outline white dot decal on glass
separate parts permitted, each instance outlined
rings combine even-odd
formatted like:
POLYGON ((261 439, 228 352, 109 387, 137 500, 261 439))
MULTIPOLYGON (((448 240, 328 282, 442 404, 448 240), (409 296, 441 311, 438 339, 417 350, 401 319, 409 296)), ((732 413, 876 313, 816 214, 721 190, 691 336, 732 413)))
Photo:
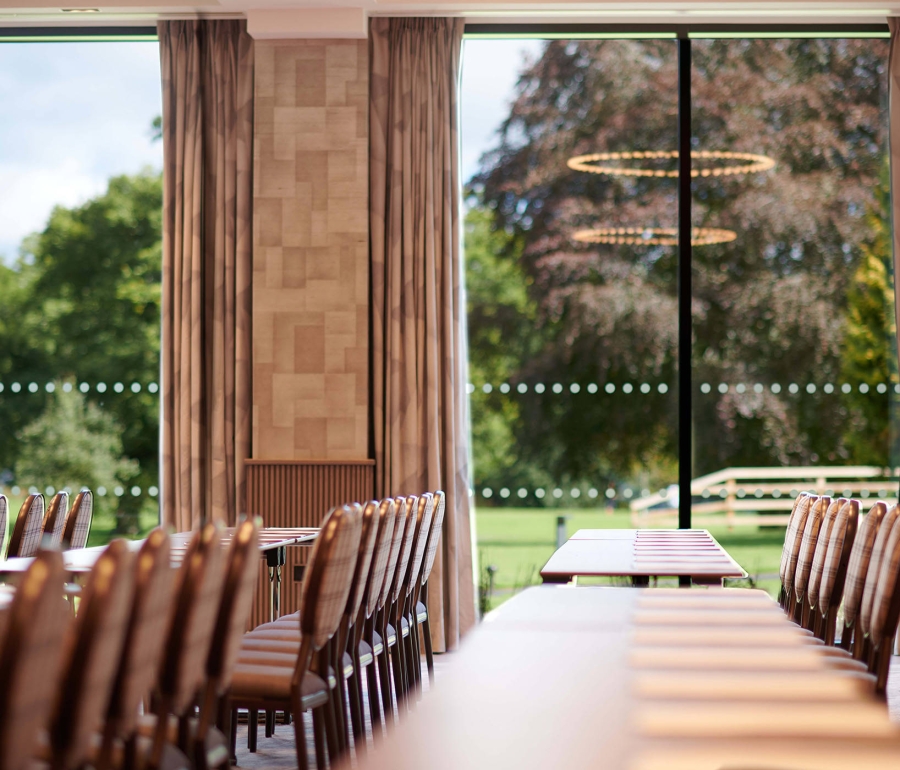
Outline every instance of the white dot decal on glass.
POLYGON ((662 394, 664 394, 668 392, 668 385, 665 383, 660 383, 658 386, 658 392, 662 394))
POLYGON ((895 384, 894 389, 895 394, 900 394, 900 384, 895 384))
POLYGON ((648 497, 650 494, 650 490, 645 488, 641 490, 641 497, 648 497))
POLYGON ((11 388, 12 392, 16 393, 20 392, 21 388, 21 387, 20 383, 16 382, 12 383, 11 388))
POLYGON ((738 498, 743 498, 746 496, 746 492, 743 488, 739 488, 736 493, 738 498))
POLYGON ((152 497, 156 497, 158 494, 158 489, 156 486, 152 486, 148 488, 148 494, 152 497))
POLYGON ((561 498, 563 495, 563 490, 557 488, 553 490, 553 497, 557 499, 561 498))
POLYGON ((631 383, 625 383, 622 387, 623 392, 627 394, 629 394, 633 391, 633 387, 631 383))
POLYGON ((133 393, 138 393, 141 391, 141 387, 140 383, 136 382, 135 382, 131 384, 130 388, 133 393))
POLYGON ((799 491, 795 488, 790 490, 790 494, 789 492, 790 497, 795 498, 799 495, 799 491))
POLYGON ((706 394, 710 393, 711 389, 711 387, 709 383, 705 383, 701 384, 700 389, 701 393, 706 394))
POLYGON ((96 389, 98 392, 103 393, 107 390, 107 387, 105 383, 102 382, 97 384, 96 389))
POLYGON ((759 499, 763 497, 764 493, 762 489, 756 489, 754 493, 754 496, 759 499))
POLYGON ((130 491, 132 496, 136 497, 140 496, 141 492, 141 488, 137 486, 133 486, 130 491))
POLYGON ((536 490, 535 491, 535 496, 539 499, 543 499, 545 495, 546 494, 544 489, 540 488, 536 490))
POLYGON ((596 383, 590 383, 587 385, 587 389, 588 393, 592 394, 596 394, 598 391, 598 387, 596 383))
POLYGON ((491 393, 493 388, 491 384, 489 383, 485 383, 482 387, 483 392, 487 394, 491 393))
POLYGON ((763 385, 759 383, 756 383, 753 388, 754 392, 758 394, 762 393, 764 389, 763 385))
POLYGON ((723 499, 727 497, 729 495, 728 494, 727 490, 723 489, 719 491, 719 497, 723 499))
POLYGON ((885 383, 879 383, 876 388, 876 389, 879 394, 883 394, 887 392, 887 387, 885 383))
MULTIPOLYGON (((475 389, 475 385, 471 383, 467 383, 466 387, 466 391, 469 395, 470 394, 474 393, 475 389)), ((153 388, 153 384, 147 388, 152 392, 156 392, 151 388, 153 388)))
POLYGON ((14 485, 11 489, 11 493, 15 496, 19 495, 21 491, 20 487, 14 485))
MULTIPOLYGON (((592 487, 588 491, 588 496, 592 499, 597 498, 599 494, 598 490, 592 487)), ((614 490, 608 489, 606 492, 607 497, 609 497, 611 491, 614 497, 615 492, 614 490)))
POLYGON ((575 488, 570 491, 570 494, 572 498, 576 498, 580 497, 580 490, 576 488, 575 488))
POLYGON ((526 495, 528 494, 526 489, 524 488, 519 488, 517 492, 518 497, 523 499, 528 496, 526 495))
POLYGON ((737 393, 742 394, 746 391, 746 386, 742 383, 740 383, 736 385, 735 389, 737 393))
POLYGON ((773 383, 770 388, 772 392, 772 393, 777 394, 781 392, 781 385, 777 383, 773 383))
POLYGON ((105 496, 107 492, 106 488, 103 486, 99 486, 96 491, 97 491, 98 496, 105 496))
POLYGON ((552 389, 553 393, 558 394, 562 392, 563 388, 562 384, 558 383, 554 383, 552 387, 552 389))
POLYGON ((62 388, 63 392, 67 393, 71 392, 73 388, 72 383, 67 382, 62 385, 62 388))
POLYGON ((823 386, 823 390, 826 394, 830 394, 834 392, 834 388, 833 384, 829 383, 827 383, 823 386))
POLYGON ((646 394, 650 392, 651 388, 651 386, 647 383, 643 383, 640 385, 640 389, 641 393, 646 394))
POLYGON ((577 383, 572 383, 570 386, 570 392, 574 394, 576 394, 580 392, 580 385, 577 383))
POLYGON ((606 383, 604 387, 604 390, 607 394, 611 394, 615 392, 616 388, 614 384, 612 383, 606 383))
POLYGON ((33 486, 29 487, 28 492, 29 494, 34 495, 39 494, 39 491, 37 487, 33 486))
POLYGON ((38 391, 39 387, 37 383, 33 382, 28 385, 28 389, 31 393, 35 393, 38 391))
POLYGON ((704 499, 708 499, 711 495, 711 491, 707 488, 702 490, 701 495, 704 499))
POLYGON ((492 497, 493 493, 492 489, 490 488, 484 488, 482 491, 482 495, 484 498, 488 498, 492 497))
POLYGON ((545 392, 545 386, 541 383, 537 383, 534 387, 534 389, 537 394, 541 394, 545 392))
POLYGON ((887 494, 888 494, 886 489, 879 489, 878 493, 878 497, 882 498, 887 496, 887 494))
POLYGON ((781 493, 780 489, 775 489, 773 490, 772 495, 776 499, 781 497, 781 493))
POLYGON ((45 386, 45 390, 50 393, 53 393, 56 389, 55 383, 51 382, 47 382, 45 386))
POLYGON ((124 390, 124 384, 120 382, 118 382, 114 384, 113 388, 114 392, 118 393, 122 393, 124 390))
POLYGON ((125 490, 122 486, 116 486, 113 491, 116 496, 120 497, 124 494, 125 490))
POLYGON ((1 382, 0 384, 0 392, 3 392, 4 388, 4 386, 1 382))
POLYGON ((799 391, 799 386, 795 383, 791 383, 788 388, 789 393, 794 394, 798 393, 799 391))
POLYGON ((841 387, 841 391, 845 394, 849 394, 852 390, 852 386, 848 383, 844 383, 841 387))
POLYGON ((851 498, 853 493, 851 489, 846 488, 842 490, 842 497, 849 498, 847 499, 851 498))
POLYGON ((869 388, 868 384, 864 383, 861 383, 859 387, 859 391, 864 394, 868 393, 869 392, 869 388))
POLYGON ((502 383, 499 388, 499 389, 502 394, 506 394, 510 392, 510 385, 507 383, 502 383))
POLYGON ((631 499, 633 496, 633 490, 629 488, 626 488, 623 492, 623 496, 627 499, 631 499))
POLYGON ((56 491, 54 487, 48 485, 45 489, 45 495, 50 496, 54 495, 56 491))
POLYGON ((812 383, 811 383, 806 386, 806 391, 808 394, 812 394, 816 392, 816 385, 812 383))
POLYGON ((724 394, 728 392, 728 385, 724 383, 720 383, 718 386, 718 392, 722 394, 724 394))
POLYGON ((868 489, 865 489, 861 490, 860 495, 863 498, 867 498, 871 495, 868 489))
POLYGON ((79 385, 79 389, 81 393, 86 393, 88 392, 90 387, 88 383, 84 382, 83 382, 79 385))
POLYGON ((523 383, 519 383, 516 388, 518 393, 523 394, 527 392, 528 388, 527 384, 523 383))

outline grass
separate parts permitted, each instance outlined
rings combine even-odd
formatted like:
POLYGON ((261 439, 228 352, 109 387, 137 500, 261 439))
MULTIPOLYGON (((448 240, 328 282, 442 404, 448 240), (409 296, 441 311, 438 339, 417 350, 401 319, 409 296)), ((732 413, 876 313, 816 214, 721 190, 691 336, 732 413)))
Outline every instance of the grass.
MULTIPOLYGON (((476 515, 478 552, 481 571, 490 565, 496 568, 490 606, 495 607, 523 588, 540 582, 539 571, 556 548, 556 521, 558 516, 567 516, 566 533, 571 536, 577 529, 632 528, 628 510, 543 509, 477 508, 476 515)), ((778 571, 785 528, 771 527, 762 528, 742 526, 729 531, 726 527, 710 529, 711 533, 749 575, 749 580, 729 584, 754 585, 775 594, 779 586, 778 571)), ((607 584, 626 581, 597 580, 607 584)))

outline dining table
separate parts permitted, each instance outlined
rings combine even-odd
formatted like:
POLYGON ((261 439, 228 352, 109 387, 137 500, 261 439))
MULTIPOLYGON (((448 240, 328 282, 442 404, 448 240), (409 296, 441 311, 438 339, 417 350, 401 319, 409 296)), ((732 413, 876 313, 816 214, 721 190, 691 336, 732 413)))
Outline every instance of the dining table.
POLYGON ((485 617, 446 664, 434 685, 374 750, 355 764, 357 770, 542 770, 546 768, 591 768, 597 770, 705 770, 775 768, 782 770, 896 770, 900 765, 900 726, 890 721, 885 703, 875 699, 865 682, 831 666, 828 652, 792 623, 767 593, 750 589, 700 590, 558 585, 528 587, 485 617))
MULTIPOLYGON (((282 568, 286 561, 286 548, 294 546, 311 546, 319 534, 319 528, 268 527, 259 529, 258 548, 261 557, 266 559, 269 581, 269 620, 276 620, 280 615, 282 568)), ((62 553, 64 570, 69 575, 89 573, 106 546, 101 545, 80 549, 67 550, 62 553)), ((180 566, 194 532, 180 532, 170 535, 170 558, 173 569, 180 566)), ((34 560, 30 557, 15 557, 0 561, 0 576, 25 572, 34 560)), ((222 528, 221 533, 221 543, 223 548, 229 547, 235 528, 222 528)), ((137 553, 143 545, 144 539, 126 540, 130 550, 137 553)))
POLYGON ((556 550, 541 570, 541 577, 544 583, 562 583, 577 582, 578 577, 628 578, 635 586, 645 586, 655 577, 678 577, 683 584, 721 585, 724 578, 743 578, 748 575, 706 529, 583 529, 576 532, 556 550))

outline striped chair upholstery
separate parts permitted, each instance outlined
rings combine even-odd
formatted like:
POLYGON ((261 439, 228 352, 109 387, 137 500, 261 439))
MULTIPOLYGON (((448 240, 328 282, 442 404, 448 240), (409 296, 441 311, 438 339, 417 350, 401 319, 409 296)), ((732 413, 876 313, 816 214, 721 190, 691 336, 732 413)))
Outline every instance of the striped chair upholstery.
POLYGON ((859 610, 861 626, 866 635, 871 626, 875 597, 878 587, 881 567, 883 559, 889 556, 887 547, 895 525, 900 517, 900 504, 889 509, 883 519, 873 546, 859 610))
POLYGON ((37 552, 42 538, 44 514, 45 509, 43 496, 39 494, 32 494, 27 497, 19 510, 10 540, 8 552, 8 557, 27 557, 34 556, 37 552))
POLYGON ((67 517, 62 538, 62 545, 64 549, 81 549, 86 546, 90 531, 92 520, 93 498, 91 490, 83 489, 75 498, 67 517))
POLYGON ((790 515, 783 548, 779 573, 783 588, 786 592, 793 580, 802 536, 811 505, 816 497, 802 492, 795 502, 795 506, 790 515))
POLYGON ((840 604, 843 594, 848 562, 855 539, 859 518, 859 501, 849 499, 839 510, 832 527, 816 596, 810 595, 810 602, 814 601, 823 614, 829 607, 835 607, 840 604))
POLYGON ((407 506, 406 510, 407 516, 401 547, 390 596, 391 601, 397 602, 404 593, 406 573, 412 551, 413 542, 416 531, 416 521, 418 501, 418 496, 412 494, 406 498, 407 506))
POLYGON ((797 563, 793 579, 790 583, 785 585, 786 590, 790 593, 792 592, 796 603, 800 604, 804 599, 821 528, 825 515, 831 503, 831 499, 826 496, 821 496, 812 503, 807 517, 797 557, 797 563))
POLYGON ((820 529, 805 594, 808 606, 813 609, 817 606, 821 580, 828 550, 839 513, 850 501, 845 498, 839 498, 832 501, 825 514, 820 529))
POLYGON ((435 499, 433 520, 431 530, 428 541, 422 572, 421 583, 426 584, 433 568, 437 550, 442 532, 442 526, 445 513, 446 496, 443 491, 436 491, 434 494, 435 499))
POLYGON ((844 590, 843 605, 844 624, 846 629, 852 628, 858 617, 870 561, 875 542, 887 509, 886 503, 877 500, 859 525, 857 533, 850 556, 844 590))
POLYGON ((391 590, 399 559, 408 518, 407 513, 407 502, 405 498, 399 497, 394 499, 395 509, 394 529, 391 548, 389 554, 384 581, 378 603, 378 609, 383 608, 391 596, 391 590))
POLYGON ((68 493, 64 491, 56 493, 48 506, 44 517, 42 529, 44 535, 49 538, 49 545, 55 548, 59 548, 61 546, 64 528, 68 511, 68 493))
MULTIPOLYGON (((891 612, 892 604, 897 604, 898 580, 900 576, 900 519, 896 519, 887 538, 881 560, 869 622, 863 619, 863 627, 874 647, 877 651, 883 641, 892 641, 897 628, 896 610, 891 612)), ((883 523, 883 529, 887 528, 883 523)))
POLYGON ((420 576, 434 512, 434 496, 430 493, 425 493, 418 499, 418 509, 416 519, 416 532, 413 550, 409 565, 406 591, 408 595, 412 593, 415 586, 420 585, 420 576))
POLYGON ((378 608, 378 600, 382 591, 390 553, 393 542, 394 526, 396 514, 396 505, 392 499, 388 498, 379 503, 378 510, 379 526, 373 556, 373 564, 369 576, 366 591, 366 604, 365 608, 366 618, 370 617, 378 608))
POLYGON ((350 593, 345 611, 351 623, 355 621, 365 595, 372 564, 375 547, 380 526, 379 505, 376 501, 369 501, 361 511, 361 537, 357 563, 352 577, 350 593))
POLYGON ((8 518, 8 500, 5 495, 0 494, 0 555, 2 555, 4 546, 6 541, 8 518))

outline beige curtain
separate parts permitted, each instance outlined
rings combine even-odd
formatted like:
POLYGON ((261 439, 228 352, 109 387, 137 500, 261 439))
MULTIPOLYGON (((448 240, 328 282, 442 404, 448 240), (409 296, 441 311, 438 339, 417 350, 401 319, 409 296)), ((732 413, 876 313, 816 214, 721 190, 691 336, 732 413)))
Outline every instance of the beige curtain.
POLYGON ((463 21, 458 19, 378 18, 371 22, 370 137, 370 214, 372 313, 373 440, 376 463, 376 496, 405 494, 441 488, 448 496, 442 543, 430 582, 428 601, 436 650, 453 649, 476 619, 469 489, 466 375, 465 304, 461 243, 458 125, 458 87, 463 21))
POLYGON ((214 519, 233 525, 243 505, 244 461, 250 454, 251 371, 251 264, 253 45, 242 21, 173 21, 158 23, 162 74, 164 169, 162 317, 162 519, 179 531, 195 528, 201 520, 214 519))

